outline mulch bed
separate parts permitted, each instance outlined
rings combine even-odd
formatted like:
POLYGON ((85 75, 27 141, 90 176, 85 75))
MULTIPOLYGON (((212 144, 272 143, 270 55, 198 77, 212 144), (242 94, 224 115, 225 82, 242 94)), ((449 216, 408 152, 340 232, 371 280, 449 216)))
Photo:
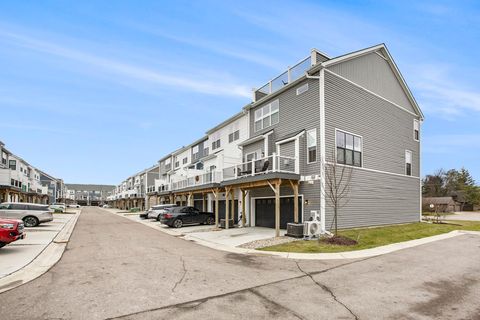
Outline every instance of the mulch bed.
POLYGON ((358 244, 358 242, 357 241, 347 237, 341 236, 335 236, 327 238, 326 238, 319 240, 325 243, 336 245, 351 246, 358 244))

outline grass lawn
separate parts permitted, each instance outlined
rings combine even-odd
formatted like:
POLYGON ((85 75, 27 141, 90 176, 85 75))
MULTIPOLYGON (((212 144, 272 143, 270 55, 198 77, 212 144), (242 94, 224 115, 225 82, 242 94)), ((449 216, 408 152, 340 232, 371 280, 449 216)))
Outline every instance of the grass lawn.
POLYGON ((286 252, 311 253, 326 253, 348 251, 358 250, 371 248, 394 243, 417 239, 445 233, 455 230, 461 230, 480 231, 480 222, 466 221, 450 221, 447 223, 441 224, 419 223, 414 223, 401 225, 369 228, 342 230, 338 234, 344 236, 354 239, 358 241, 358 245, 346 246, 328 244, 313 240, 309 241, 303 240, 262 248, 258 250, 286 252))

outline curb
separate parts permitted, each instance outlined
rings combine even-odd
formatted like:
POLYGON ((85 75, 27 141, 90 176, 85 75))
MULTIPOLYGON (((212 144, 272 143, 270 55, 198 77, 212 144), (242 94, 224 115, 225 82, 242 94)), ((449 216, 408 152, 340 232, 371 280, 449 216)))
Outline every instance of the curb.
POLYGON ((185 233, 177 234, 163 229, 155 225, 144 223, 130 219, 126 216, 121 214, 115 214, 134 222, 138 222, 146 226, 176 237, 180 237, 187 241, 191 241, 209 248, 227 252, 240 254, 262 256, 274 256, 282 258, 298 260, 333 260, 352 259, 365 258, 377 256, 390 253, 397 251, 451 238, 462 235, 469 234, 480 236, 480 231, 455 230, 448 233, 391 244, 373 248, 353 251, 349 251, 334 253, 301 253, 285 252, 263 251, 229 246, 201 239, 190 233, 185 233))
POLYGON ((29 263, 20 269, 0 279, 0 294, 15 288, 31 281, 42 275, 49 270, 61 259, 74 228, 81 213, 81 209, 65 225, 50 243, 29 263))

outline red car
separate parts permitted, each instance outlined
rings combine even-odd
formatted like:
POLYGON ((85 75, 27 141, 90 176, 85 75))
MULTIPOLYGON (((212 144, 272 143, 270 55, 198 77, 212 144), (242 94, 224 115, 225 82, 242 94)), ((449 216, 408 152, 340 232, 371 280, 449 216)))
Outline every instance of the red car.
POLYGON ((20 239, 24 239, 26 235, 25 236, 24 229, 24 225, 23 221, 19 220, 11 219, 0 219, 0 248, 10 243, 20 239))

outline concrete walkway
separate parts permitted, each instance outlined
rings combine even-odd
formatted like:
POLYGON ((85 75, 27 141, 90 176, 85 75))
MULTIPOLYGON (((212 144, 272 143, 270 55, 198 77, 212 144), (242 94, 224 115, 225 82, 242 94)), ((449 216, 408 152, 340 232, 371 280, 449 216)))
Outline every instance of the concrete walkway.
POLYGON ((60 259, 63 252, 80 213, 80 209, 68 209, 73 214, 54 214, 54 220, 47 223, 41 224, 37 227, 31 228, 26 228, 26 238, 15 242, 4 247, 0 251, 0 292, 4 292, 29 281, 39 276, 45 272, 60 259))

